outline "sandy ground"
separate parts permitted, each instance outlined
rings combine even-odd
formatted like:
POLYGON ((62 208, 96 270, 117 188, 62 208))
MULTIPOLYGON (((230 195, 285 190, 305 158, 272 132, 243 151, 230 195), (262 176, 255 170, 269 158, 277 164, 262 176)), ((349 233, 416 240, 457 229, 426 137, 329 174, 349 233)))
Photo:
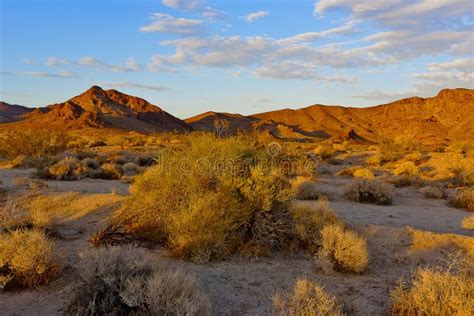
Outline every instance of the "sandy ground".
MULTIPOLYGON (((472 213, 447 207, 445 200, 424 199, 416 188, 397 189, 393 207, 349 202, 343 198, 343 187, 350 179, 327 176, 322 176, 319 183, 320 190, 330 198, 332 207, 348 224, 367 237, 370 256, 369 270, 360 275, 323 271, 319 261, 311 256, 300 254, 291 255, 277 254, 269 258, 250 260, 237 258, 218 263, 198 264, 167 258, 163 249, 158 248, 151 251, 158 265, 168 266, 189 272, 197 278, 202 288, 210 297, 215 315, 269 315, 272 310, 271 298, 275 293, 290 290, 296 279, 303 277, 319 281, 344 304, 345 310, 352 315, 384 315, 389 307, 389 292, 401 277, 408 277, 418 264, 431 263, 446 255, 445 249, 416 253, 409 251, 410 239, 404 226, 408 225, 418 229, 441 233, 452 233, 474 237, 474 232, 460 228, 460 221, 472 213)), ((108 215, 117 207, 116 203, 101 208, 60 228, 61 238, 57 240, 65 265, 62 276, 50 284, 37 289, 0 293, 0 315, 60 315, 78 280, 75 267, 79 259, 79 252, 89 250, 88 236, 103 225, 108 215)), ((109 193, 113 191, 125 195, 128 191, 128 184, 117 181, 94 180, 86 179, 72 182, 46 181, 49 187, 59 191, 73 191, 89 193, 109 193)), ((15 191, 27 190, 13 184, 14 177, 28 177, 33 170, 20 170, 0 169, 0 179, 6 188, 15 191)), ((307 201, 299 201, 296 203, 315 203, 307 201)), ((330 167, 339 169, 345 166, 330 167)))

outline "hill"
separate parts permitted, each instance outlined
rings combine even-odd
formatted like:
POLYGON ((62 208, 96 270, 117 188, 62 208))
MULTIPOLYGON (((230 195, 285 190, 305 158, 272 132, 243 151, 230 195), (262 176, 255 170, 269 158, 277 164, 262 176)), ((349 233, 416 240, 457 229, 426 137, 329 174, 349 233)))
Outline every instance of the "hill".
POLYGON ((22 115, 24 115, 32 111, 33 111, 33 109, 18 105, 11 104, 5 103, 7 102, 0 101, 0 123, 14 122, 15 121, 22 120, 22 115))
POLYGON ((97 86, 93 86, 85 92, 62 103, 50 105, 44 108, 39 108, 25 115, 22 121, 14 124, 19 124, 37 126, 46 126, 59 129, 106 128, 130 131, 135 131, 145 133, 164 131, 189 131, 193 129, 186 123, 143 99, 125 94, 115 90, 104 90, 97 86))

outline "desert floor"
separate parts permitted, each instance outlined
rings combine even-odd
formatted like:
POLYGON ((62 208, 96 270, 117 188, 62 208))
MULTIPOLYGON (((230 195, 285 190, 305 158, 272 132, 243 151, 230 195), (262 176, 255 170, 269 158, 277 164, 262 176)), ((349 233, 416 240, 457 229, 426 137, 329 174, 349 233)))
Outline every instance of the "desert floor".
MULTIPOLYGON (((324 174, 318 177, 318 189, 330 199, 331 206, 346 223, 367 238, 370 257, 369 269, 361 275, 329 271, 316 259, 306 254, 275 254, 269 258, 251 259, 236 258, 222 262, 197 264, 168 258, 162 248, 149 249, 159 265, 170 266, 189 272, 197 278, 202 288, 210 297, 214 315, 253 315, 272 314, 272 297, 275 293, 290 290, 296 279, 303 277, 318 281, 344 304, 344 309, 354 315, 383 315, 389 308, 389 291, 394 288, 401 277, 409 278, 414 269, 421 264, 427 264, 446 259, 449 253, 455 252, 449 238, 467 238, 467 243, 474 243, 474 231, 462 229, 460 222, 471 213, 462 210, 449 207, 444 199, 427 199, 414 187, 397 188, 392 207, 351 202, 344 198, 343 187, 351 178, 333 176, 341 170, 359 161, 347 159, 342 165, 328 165, 324 174), (441 234, 448 238, 421 245, 415 245, 411 239, 408 226, 414 229, 441 234)), ((0 293, 1 315, 53 315, 62 314, 67 301, 78 282, 76 267, 79 261, 79 252, 90 250, 89 235, 104 225, 108 217, 128 193, 129 184, 115 180, 100 180, 84 179, 76 181, 44 181, 48 186, 42 190, 49 192, 78 192, 82 195, 109 200, 84 216, 63 222, 58 229, 58 244, 65 263, 61 276, 48 285, 33 289, 0 293)), ((29 186, 15 183, 14 178, 30 177, 34 170, 10 169, 0 169, 0 179, 8 190, 18 195, 27 190, 29 186)), ((296 201, 292 203, 304 203, 310 206, 315 201, 296 201)))

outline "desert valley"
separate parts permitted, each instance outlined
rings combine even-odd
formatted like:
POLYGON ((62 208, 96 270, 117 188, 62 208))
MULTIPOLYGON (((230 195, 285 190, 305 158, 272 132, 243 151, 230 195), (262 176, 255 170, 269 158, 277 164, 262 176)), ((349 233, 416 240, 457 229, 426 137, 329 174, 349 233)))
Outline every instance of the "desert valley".
POLYGON ((95 86, 63 103, 35 109, 2 103, 0 112, 1 194, 1 307, 6 314, 22 315, 45 314, 128 314, 156 308, 152 314, 271 314, 294 315, 302 308, 321 308, 321 315, 414 314, 419 309, 461 310, 460 315, 467 315, 473 310, 474 206, 474 89, 445 89, 432 98, 409 98, 369 108, 315 105, 296 110, 287 109, 252 115, 207 112, 183 121, 141 98, 95 86), (455 295, 461 300, 448 306, 439 298, 423 297, 433 291, 439 295, 455 295))

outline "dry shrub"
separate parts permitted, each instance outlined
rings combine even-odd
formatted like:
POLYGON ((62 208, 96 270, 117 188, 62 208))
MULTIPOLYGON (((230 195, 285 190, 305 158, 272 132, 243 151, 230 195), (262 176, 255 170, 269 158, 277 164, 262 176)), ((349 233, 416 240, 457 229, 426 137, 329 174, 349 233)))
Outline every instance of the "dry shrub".
POLYGON ((30 183, 30 179, 28 177, 20 176, 18 177, 14 177, 12 181, 12 183, 16 186, 28 186, 30 183))
POLYGON ((310 251, 314 251, 319 247, 320 241, 320 232, 325 225, 332 224, 337 224, 342 226, 343 222, 338 217, 332 208, 331 208, 327 199, 321 199, 312 206, 311 207, 299 203, 295 204, 290 208, 291 214, 295 223, 295 229, 298 237, 310 251))
POLYGON ((468 258, 474 259, 474 244, 471 237, 455 234, 440 234, 427 231, 417 230, 412 228, 408 228, 408 233, 411 238, 411 242, 410 251, 421 251, 440 248, 452 250, 453 248, 458 249, 462 251, 467 254, 468 258))
POLYGON ((318 145, 313 151, 314 154, 318 157, 325 160, 330 158, 334 155, 334 151, 327 145, 318 145))
POLYGON ((122 169, 119 165, 111 163, 106 163, 101 166, 101 169, 100 178, 110 180, 119 179, 121 178, 123 174, 123 170, 122 169))
POLYGON ((428 186, 420 189, 420 193, 422 193, 425 197, 430 198, 437 199, 441 199, 446 198, 446 193, 443 188, 442 188, 438 186, 428 186))
POLYGON ((320 257, 329 259, 334 263, 336 268, 343 271, 350 271, 359 273, 365 270, 369 260, 366 242, 365 238, 350 230, 346 229, 342 226, 337 224, 331 224, 324 227, 321 232, 321 244, 322 246, 319 255, 320 257))
POLYGON ((298 177, 293 183, 293 185, 295 193, 295 197, 296 199, 305 200, 314 200, 318 199, 319 195, 317 188, 316 182, 313 181, 307 178, 302 177, 298 177))
POLYGON ((26 216, 25 212, 20 210, 20 209, 14 201, 11 200, 6 202, 3 206, 0 206, 0 234, 13 231, 22 228, 30 226, 30 222, 28 216, 26 216))
POLYGON ((77 315, 211 315, 211 310, 209 300, 199 289, 194 278, 181 272, 155 268, 156 264, 154 264, 144 250, 127 246, 129 247, 113 247, 96 249, 83 253, 79 268, 79 272, 82 282, 68 306, 68 313, 77 315))
POLYGON ((451 205, 458 208, 462 208, 472 212, 474 212, 474 188, 465 188, 467 189, 462 189, 457 191, 454 195, 450 201, 451 205))
POLYGON ((0 235, 0 275, 4 283, 0 285, 6 287, 17 285, 23 287, 33 287, 50 282, 53 278, 57 276, 60 270, 59 261, 55 252, 55 244, 40 230, 19 230, 9 233, 4 233, 0 235))
POLYGON ((405 160, 410 161, 416 163, 417 163, 423 160, 424 158, 423 154, 422 153, 417 151, 409 154, 405 156, 405 160))
POLYGON ((463 219, 462 224, 462 228, 467 229, 469 229, 474 230, 474 215, 471 215, 463 219))
POLYGON ((426 183, 417 175, 402 175, 398 176, 392 177, 387 180, 387 182, 393 185, 398 188, 408 187, 410 186, 421 187, 425 185, 426 183))
POLYGON ((415 175, 419 174, 419 170, 417 166, 411 161, 407 161, 409 162, 403 162, 397 165, 395 169, 393 170, 393 174, 397 176, 400 175, 404 175, 408 176, 415 175))
MULTIPOLYGON (((87 168, 94 169, 98 169, 100 167, 100 163, 97 160, 97 159, 90 157, 86 157, 81 161, 83 165, 87 167, 87 168)), ((78 159, 80 159, 79 157, 78 159)))
POLYGON ((410 286, 408 286, 402 281, 398 287, 390 293, 392 304, 392 315, 449 315, 470 316, 474 314, 474 279, 462 273, 452 273, 449 269, 433 268, 435 269, 421 268, 415 272, 410 286))
POLYGON ((247 245, 254 245, 258 248, 279 249, 285 247, 292 231, 291 217, 287 209, 288 203, 292 196, 291 186, 288 179, 271 159, 277 159, 263 148, 254 145, 252 141, 238 137, 220 138, 211 135, 200 134, 187 136, 187 145, 176 149, 163 152, 157 165, 149 169, 137 178, 131 189, 132 195, 125 207, 121 209, 117 215, 125 224, 129 232, 150 240, 162 242, 168 247, 173 255, 194 260, 205 260, 221 258, 237 252, 242 248, 248 249, 247 245))
POLYGON ((354 181, 347 186, 345 193, 348 199, 358 202, 363 203, 374 203, 380 205, 388 205, 392 204, 393 194, 393 187, 381 181, 377 180, 372 180, 364 179, 354 181))
POLYGON ((8 191, 5 189, 1 187, 0 188, 0 202, 2 202, 6 200, 8 195, 8 191))
POLYGON ((333 143, 332 146, 333 150, 342 152, 346 152, 347 151, 349 146, 349 142, 346 140, 341 143, 333 143))
POLYGON ((73 157, 66 157, 66 158, 47 168, 47 176, 59 180, 75 180, 83 178, 87 175, 88 168, 83 164, 73 157))
POLYGON ((143 172, 144 169, 133 162, 129 162, 123 165, 123 172, 125 176, 131 176, 136 175, 142 172, 143 172))
POLYGON ((2 137, 0 137, 0 156, 4 156, 12 159, 22 155, 27 157, 38 158, 45 156, 55 155, 65 150, 70 138, 68 135, 62 132, 55 131, 48 129, 26 128, 28 129, 17 130, 8 132, 2 137))
POLYGON ((339 315, 343 315, 341 307, 334 296, 327 293, 323 287, 316 282, 309 281, 304 279, 298 279, 295 285, 292 292, 283 295, 277 294, 273 299, 275 315, 285 316, 304 315, 332 316, 339 315))
POLYGON ((365 168, 359 168, 361 169, 356 169, 353 173, 353 177, 358 178, 373 179, 375 176, 373 172, 369 169, 365 168))

